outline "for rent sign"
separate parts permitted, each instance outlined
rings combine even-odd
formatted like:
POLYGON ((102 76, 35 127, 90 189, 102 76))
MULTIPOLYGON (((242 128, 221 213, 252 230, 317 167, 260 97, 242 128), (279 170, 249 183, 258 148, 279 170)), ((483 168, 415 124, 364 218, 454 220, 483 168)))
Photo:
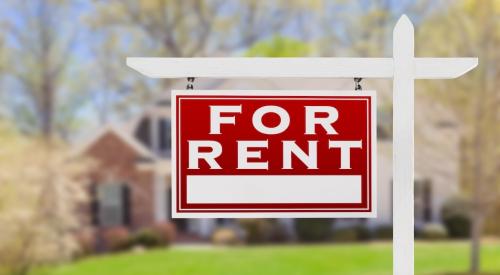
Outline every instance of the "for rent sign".
POLYGON ((376 99, 374 91, 191 91, 174 91, 172 95, 172 138, 173 142, 172 165, 172 217, 376 217, 376 99))

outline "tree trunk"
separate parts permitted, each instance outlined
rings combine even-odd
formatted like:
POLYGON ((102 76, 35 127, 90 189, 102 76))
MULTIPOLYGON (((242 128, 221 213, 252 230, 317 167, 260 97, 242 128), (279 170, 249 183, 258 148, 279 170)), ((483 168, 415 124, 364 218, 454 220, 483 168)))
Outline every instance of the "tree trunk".
POLYGON ((472 219, 471 238, 471 245, 470 274, 479 274, 480 268, 480 259, 481 235, 483 230, 484 222, 484 216, 481 212, 481 209, 476 209, 474 215, 472 219))
POLYGON ((51 79, 45 79, 42 88, 42 105, 40 109, 41 113, 40 112, 41 120, 41 130, 43 138, 50 139, 52 135, 53 131, 53 127, 54 103, 53 87, 51 79))

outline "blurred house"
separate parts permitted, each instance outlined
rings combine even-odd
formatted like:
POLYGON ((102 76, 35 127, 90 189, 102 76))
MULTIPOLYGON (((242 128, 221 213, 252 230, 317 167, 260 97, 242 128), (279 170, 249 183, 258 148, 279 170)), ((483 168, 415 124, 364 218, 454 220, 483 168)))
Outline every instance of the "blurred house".
MULTIPOLYGON (((91 175, 93 184, 89 190, 92 201, 86 208, 84 219, 90 224, 98 228, 117 226, 125 226, 131 229, 136 229, 171 220, 170 209, 170 153, 171 148, 170 125, 170 106, 169 93, 166 97, 157 101, 139 116, 122 126, 107 126, 80 148, 79 153, 93 157, 98 163, 97 168, 91 175)), ((417 141, 423 139, 432 142, 423 146, 416 145, 415 211, 416 226, 419 227, 426 223, 440 222, 440 210, 445 200, 458 192, 458 158, 451 153, 457 153, 459 144, 452 118, 445 116, 446 112, 432 112, 429 103, 418 101, 416 117, 418 130, 417 141)), ((378 217, 374 219, 343 219, 335 223, 335 226, 344 227, 361 223, 369 227, 392 225, 392 116, 389 108, 379 108, 378 125, 378 217)), ((352 80, 306 80, 302 79, 272 80, 264 79, 259 81, 243 80, 211 81, 194 85, 201 89, 296 89, 303 90, 352 89, 353 84, 352 80)), ((216 227, 235 223, 230 219, 174 219, 181 240, 200 240, 207 239, 216 227)), ((372 83, 379 91, 379 106, 390 97, 390 92, 382 92, 389 89, 382 84, 372 83)), ((294 232, 294 219, 280 219, 292 236, 294 232)))

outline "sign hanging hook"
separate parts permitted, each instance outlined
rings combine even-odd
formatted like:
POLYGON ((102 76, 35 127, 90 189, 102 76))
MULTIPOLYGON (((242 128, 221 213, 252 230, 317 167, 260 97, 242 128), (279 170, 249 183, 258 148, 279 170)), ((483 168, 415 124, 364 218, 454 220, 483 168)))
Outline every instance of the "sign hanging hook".
POLYGON ((362 90, 362 87, 360 83, 362 80, 362 78, 354 78, 355 86, 355 90, 358 91, 362 90))
POLYGON ((188 83, 186 87, 187 90, 192 90, 194 89, 194 85, 195 77, 188 77, 187 79, 188 83))

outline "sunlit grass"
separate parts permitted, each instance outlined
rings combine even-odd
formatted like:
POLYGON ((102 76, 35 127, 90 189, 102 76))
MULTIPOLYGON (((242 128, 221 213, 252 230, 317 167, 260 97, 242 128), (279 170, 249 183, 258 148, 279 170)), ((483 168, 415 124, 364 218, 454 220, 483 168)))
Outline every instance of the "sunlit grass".
MULTIPOLYGON (((371 243, 366 244, 306 245, 266 246, 227 248, 194 248, 174 247, 169 249, 149 251, 140 254, 128 253, 87 258, 78 262, 46 271, 48 274, 63 275, 81 275, 85 274, 100 275, 116 274, 127 275, 200 274, 250 274, 254 275, 281 274, 392 274, 392 243, 371 243)), ((463 273, 467 270, 468 264, 469 250, 468 243, 462 242, 441 242, 437 243, 416 243, 416 274, 452 274, 463 273)), ((500 244, 489 243, 484 245, 482 252, 482 269, 489 274, 500 274, 500 244)))

